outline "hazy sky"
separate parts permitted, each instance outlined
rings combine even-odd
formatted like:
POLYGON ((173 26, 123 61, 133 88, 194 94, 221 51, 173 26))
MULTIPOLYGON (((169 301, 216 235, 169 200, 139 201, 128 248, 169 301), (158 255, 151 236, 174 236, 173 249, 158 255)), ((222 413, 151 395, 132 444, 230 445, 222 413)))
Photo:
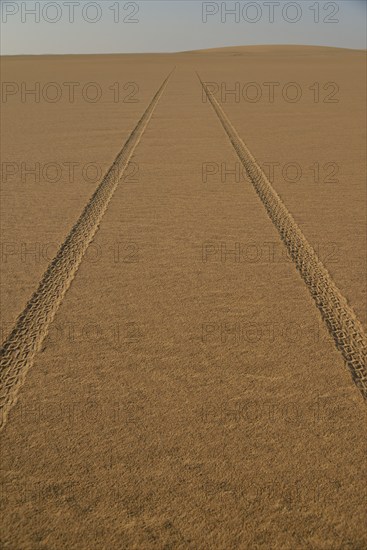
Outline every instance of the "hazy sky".
POLYGON ((166 52, 235 45, 268 44, 307 44, 359 48, 366 48, 366 0, 341 0, 333 2, 324 0, 300 0, 293 2, 286 0, 255 0, 204 2, 197 0, 138 0, 134 2, 123 0, 96 0, 18 1, 0 0, 1 12, 1 54, 83 53, 166 52))

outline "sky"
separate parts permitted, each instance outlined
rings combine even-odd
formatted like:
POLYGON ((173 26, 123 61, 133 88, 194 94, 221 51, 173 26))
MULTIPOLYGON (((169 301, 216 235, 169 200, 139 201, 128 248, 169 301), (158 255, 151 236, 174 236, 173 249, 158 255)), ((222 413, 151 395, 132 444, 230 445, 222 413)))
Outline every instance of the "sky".
POLYGON ((362 49, 366 47, 367 0, 338 0, 334 2, 323 0, 300 0, 293 2, 286 0, 223 1, 179 0, 138 0, 133 2, 124 0, 96 0, 18 1, 0 0, 1 14, 1 55, 34 54, 119 53, 170 52, 229 46, 268 44, 295 44, 331 46, 362 49))

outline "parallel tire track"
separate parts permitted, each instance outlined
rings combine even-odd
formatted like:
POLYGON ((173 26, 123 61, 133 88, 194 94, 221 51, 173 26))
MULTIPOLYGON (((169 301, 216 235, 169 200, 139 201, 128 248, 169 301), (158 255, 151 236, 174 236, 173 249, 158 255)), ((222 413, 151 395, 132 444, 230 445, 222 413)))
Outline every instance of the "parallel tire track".
POLYGON ((367 350, 367 338, 362 326, 352 309, 333 281, 330 275, 305 237, 290 213, 230 121, 215 97, 211 94, 198 74, 202 86, 213 108, 230 140, 271 220, 277 229, 291 257, 308 288, 327 326, 329 331, 344 359, 355 383, 360 390, 365 400, 367 400, 367 370, 366 366, 367 350))
POLYGON ((19 388, 24 381, 27 372, 33 363, 35 355, 40 349, 49 327, 62 301, 76 274, 84 255, 96 232, 117 186, 148 124, 169 80, 171 73, 164 81, 152 100, 95 192, 85 207, 80 217, 69 233, 54 259, 48 267, 37 289, 18 318, 12 331, 6 340, 0 352, 0 429, 4 426, 9 412, 16 401, 19 388))

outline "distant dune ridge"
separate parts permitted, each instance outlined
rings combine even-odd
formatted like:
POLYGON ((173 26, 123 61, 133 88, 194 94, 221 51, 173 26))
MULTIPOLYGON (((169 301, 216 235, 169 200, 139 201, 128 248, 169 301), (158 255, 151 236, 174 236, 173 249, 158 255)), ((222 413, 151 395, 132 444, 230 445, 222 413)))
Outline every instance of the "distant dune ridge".
POLYGON ((194 50, 181 53, 226 54, 237 54, 244 55, 248 53, 259 53, 273 55, 286 54, 284 53, 295 54, 300 54, 304 55, 309 54, 320 54, 324 53, 329 55, 333 53, 338 54, 342 52, 347 53, 365 52, 365 50, 360 50, 327 46, 299 45, 254 45, 250 46, 229 46, 218 48, 213 48, 194 50))

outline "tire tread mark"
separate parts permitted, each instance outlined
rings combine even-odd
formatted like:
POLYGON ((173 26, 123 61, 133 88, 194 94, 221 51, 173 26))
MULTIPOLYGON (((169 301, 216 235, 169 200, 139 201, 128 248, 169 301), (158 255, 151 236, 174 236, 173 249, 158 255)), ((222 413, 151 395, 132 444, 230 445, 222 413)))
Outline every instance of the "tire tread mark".
POLYGON ((361 392, 363 397, 367 401, 367 370, 366 366, 367 350, 367 338, 362 325, 345 298, 337 287, 327 270, 308 241, 252 154, 241 138, 215 97, 210 92, 198 73, 197 74, 202 87, 233 146, 269 216, 279 233, 281 238, 304 281, 319 310, 338 349, 341 353, 356 385, 361 392))
POLYGON ((24 382, 27 371, 31 367, 59 307, 76 274, 85 253, 97 231, 111 199, 123 174, 126 169, 135 150, 140 141, 174 69, 163 82, 138 122, 94 193, 88 202, 79 218, 70 231, 55 257, 49 265, 40 282, 38 287, 19 316, 10 334, 6 339, 0 352, 0 430, 4 427, 10 410, 16 401, 19 389, 24 382))

